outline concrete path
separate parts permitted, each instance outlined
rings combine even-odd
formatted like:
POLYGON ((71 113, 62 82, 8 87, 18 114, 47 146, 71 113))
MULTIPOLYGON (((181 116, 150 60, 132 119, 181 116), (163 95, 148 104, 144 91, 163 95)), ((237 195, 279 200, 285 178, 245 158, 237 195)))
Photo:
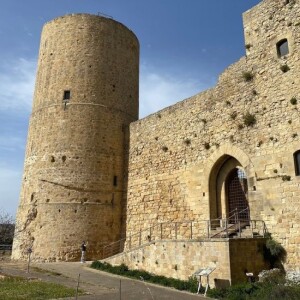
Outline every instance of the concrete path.
MULTIPOLYGON (((79 287, 89 294, 78 297, 79 300, 162 300, 166 299, 171 300, 198 300, 209 299, 202 296, 163 287, 137 280, 130 279, 110 274, 89 268, 89 263, 81 264, 76 262, 42 263, 36 263, 31 265, 29 275, 27 272, 27 264, 22 262, 5 261, 7 262, 0 262, 0 271, 9 275, 14 275, 40 279, 46 281, 58 283, 71 287, 76 288, 79 274, 80 274, 80 283, 79 287), (121 297, 120 294, 120 285, 121 287, 121 297)), ((70 300, 75 298, 63 298, 70 300)))

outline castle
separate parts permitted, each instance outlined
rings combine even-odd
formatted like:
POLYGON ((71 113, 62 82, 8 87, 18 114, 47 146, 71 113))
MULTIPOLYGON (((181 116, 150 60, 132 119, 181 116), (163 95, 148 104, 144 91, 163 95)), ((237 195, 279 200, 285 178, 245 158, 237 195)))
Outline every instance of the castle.
POLYGON ((236 282, 242 279, 246 270, 257 273, 266 266, 263 255, 266 231, 285 248, 286 256, 283 266, 286 270, 299 271, 300 251, 300 216, 298 212, 300 208, 300 125, 298 108, 300 101, 300 1, 265 0, 243 14, 246 55, 229 67, 221 74, 215 87, 138 121, 138 91, 139 43, 134 34, 123 25, 111 19, 85 14, 67 15, 51 21, 45 25, 42 34, 32 115, 30 121, 23 180, 12 258, 17 259, 27 258, 27 249, 31 246, 33 260, 52 261, 78 259, 81 240, 88 240, 89 259, 105 258, 104 250, 123 253, 107 259, 114 264, 124 262, 134 268, 143 268, 156 273, 185 279, 200 267, 210 267, 213 271, 215 283, 236 282))

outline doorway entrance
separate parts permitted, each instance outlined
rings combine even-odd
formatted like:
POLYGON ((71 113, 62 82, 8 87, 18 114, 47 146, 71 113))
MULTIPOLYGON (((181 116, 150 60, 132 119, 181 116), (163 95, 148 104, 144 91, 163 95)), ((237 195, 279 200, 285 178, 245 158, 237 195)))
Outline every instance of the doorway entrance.
POLYGON ((228 215, 229 221, 235 223, 238 221, 249 221, 249 208, 247 196, 248 194, 248 188, 246 175, 243 169, 238 167, 232 170, 228 175, 225 182, 226 195, 227 199, 228 209, 228 215))
POLYGON ((235 223, 239 220, 250 220, 248 197, 248 190, 247 177, 242 165, 238 160, 231 156, 227 155, 223 155, 215 164, 212 169, 209 182, 210 198, 210 220, 229 219, 230 223, 235 223))

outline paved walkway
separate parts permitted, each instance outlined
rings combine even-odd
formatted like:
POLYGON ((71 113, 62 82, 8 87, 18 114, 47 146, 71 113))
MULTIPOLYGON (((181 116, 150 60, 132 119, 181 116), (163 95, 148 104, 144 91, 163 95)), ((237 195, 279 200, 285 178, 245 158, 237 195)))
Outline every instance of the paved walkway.
MULTIPOLYGON (((5 261, 0 261, 0 271, 6 274, 40 279, 46 281, 59 283, 71 287, 76 288, 79 274, 80 274, 80 288, 88 293, 77 298, 80 300, 152 300, 198 300, 209 299, 202 296, 180 291, 151 284, 110 274, 89 268, 89 263, 83 264, 75 262, 43 263, 33 263, 30 268, 30 272, 27 274, 27 264, 23 262, 5 261), (121 296, 120 293, 120 285, 121 287, 121 296)), ((66 299, 75 299, 73 298, 63 298, 66 299)))

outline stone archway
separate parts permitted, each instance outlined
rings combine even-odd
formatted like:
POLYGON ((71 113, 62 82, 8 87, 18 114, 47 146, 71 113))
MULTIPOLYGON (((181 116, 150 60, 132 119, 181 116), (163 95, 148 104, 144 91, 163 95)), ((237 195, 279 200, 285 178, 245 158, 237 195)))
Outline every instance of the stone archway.
MULTIPOLYGON (((203 170, 203 178, 207 180, 206 190, 207 192, 207 199, 209 207, 207 217, 211 219, 226 218, 229 212, 228 208, 228 204, 226 196, 226 191, 225 182, 227 177, 232 169, 239 168, 243 170, 247 178, 247 185, 249 186, 249 190, 253 190, 256 176, 254 166, 249 157, 244 151, 232 144, 227 143, 222 145, 206 160, 206 164, 203 170)), ((247 199, 250 204, 252 199, 247 199)))
POLYGON ((228 218, 232 217, 235 212, 242 212, 241 218, 246 218, 246 214, 248 214, 248 187, 246 174, 244 169, 240 162, 235 158, 229 155, 222 155, 217 161, 212 168, 209 179, 209 193, 210 215, 211 220, 215 219, 228 218))

